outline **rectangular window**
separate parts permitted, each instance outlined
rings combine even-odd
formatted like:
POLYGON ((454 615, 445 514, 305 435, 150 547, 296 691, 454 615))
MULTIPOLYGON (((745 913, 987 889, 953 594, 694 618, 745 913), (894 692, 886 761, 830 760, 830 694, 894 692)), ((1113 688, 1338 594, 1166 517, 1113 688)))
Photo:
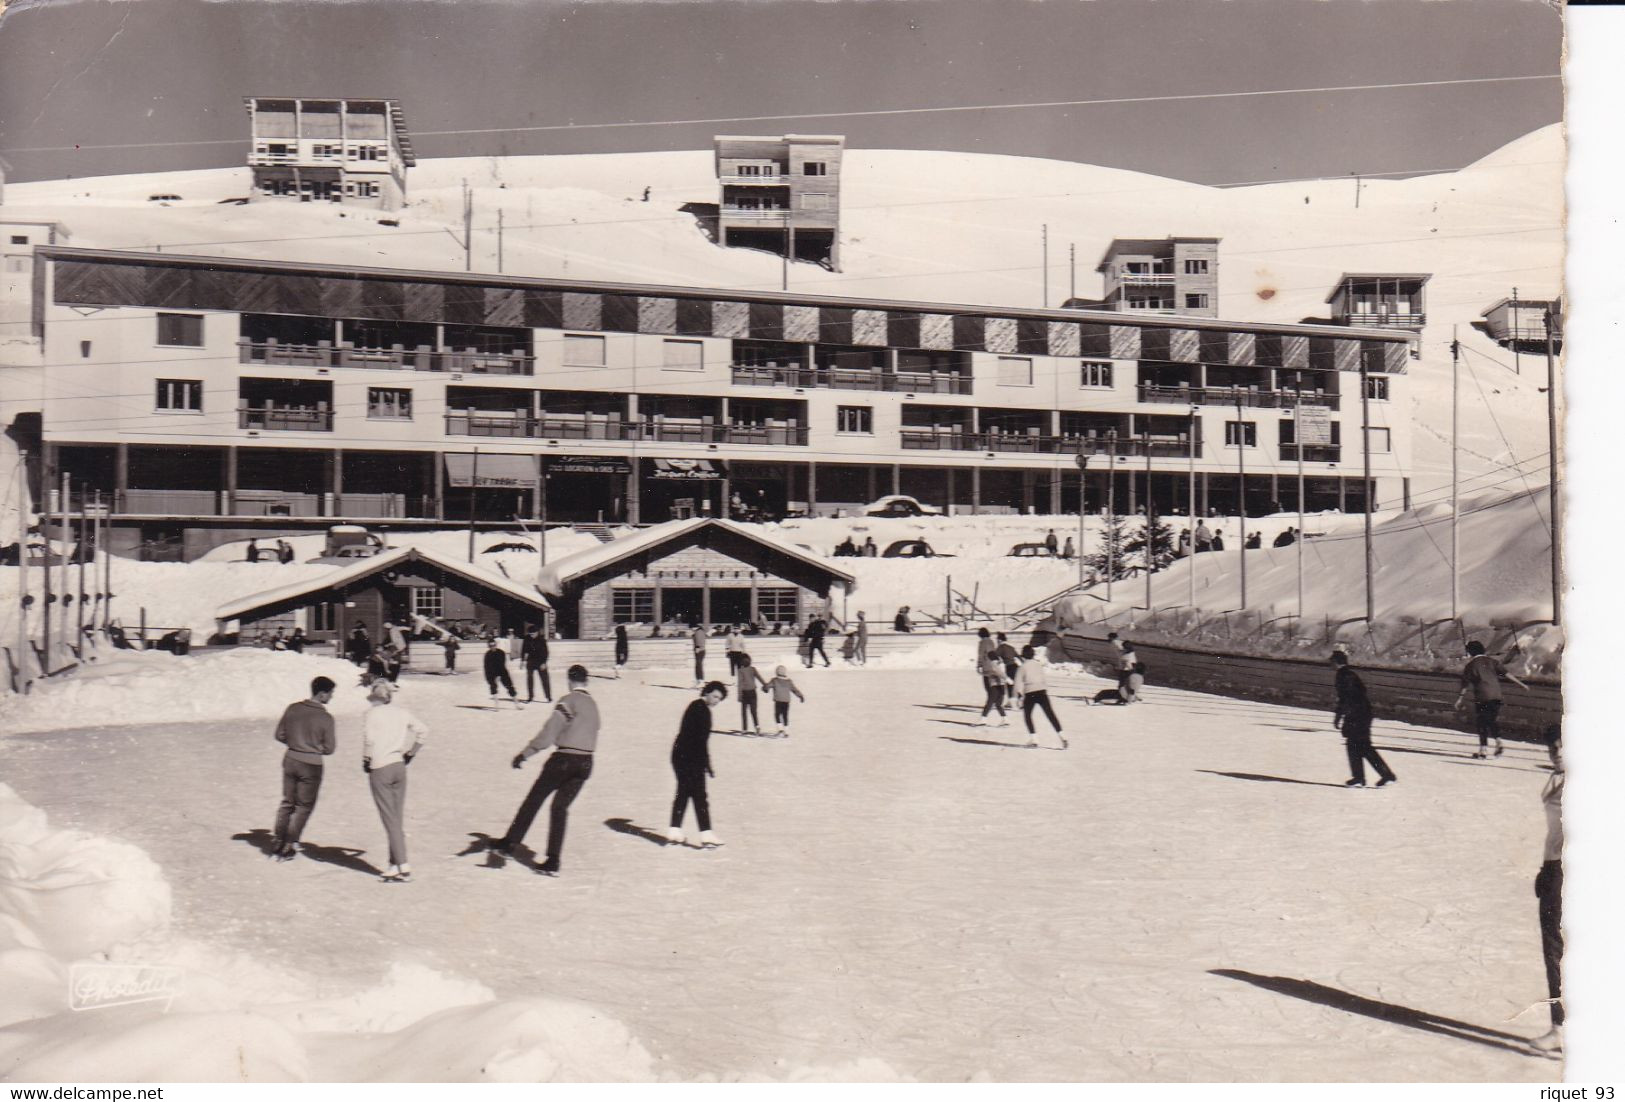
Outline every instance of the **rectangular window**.
POLYGON ((80 349, 82 358, 90 358, 92 351, 92 342, 89 340, 80 340, 80 349))
POLYGON ((700 371, 704 369, 703 343, 699 341, 675 340, 665 340, 663 344, 664 366, 666 370, 700 371))
POLYGON ((155 410, 169 412, 202 412, 202 383, 198 380, 178 380, 158 379, 156 383, 155 410))
POLYGON ((654 621, 654 590, 650 588, 617 588, 612 591, 612 622, 617 624, 636 623, 648 623, 654 621))
POLYGON ((1389 380, 1388 376, 1367 375, 1366 380, 1366 395, 1370 400, 1379 401, 1389 401, 1389 380))
POLYGON ((203 346, 203 319, 201 315, 160 313, 157 316, 157 342, 160 346, 199 347, 203 346))
POLYGON ((759 588, 757 596, 759 620, 766 623, 790 624, 797 621, 797 589, 786 587, 759 588))
POLYGON ((413 614, 432 619, 438 619, 443 616, 443 592, 439 587, 417 586, 411 588, 411 610, 413 614))
POLYGON ((563 338, 563 363, 568 366, 603 367, 607 364, 605 338, 601 336, 578 335, 566 334, 563 338))
POLYGON ((1205 293, 1196 294, 1192 293, 1185 294, 1185 309, 1206 309, 1208 306, 1209 296, 1205 293))
POLYGON ((321 602, 309 607, 307 630, 313 632, 332 632, 337 630, 337 605, 332 602, 321 602))
POLYGON ((1252 422, 1229 421, 1225 422, 1225 446, 1236 446, 1255 447, 1257 443, 1257 424, 1252 422))
POLYGON ((368 410, 367 415, 369 419, 410 420, 412 416, 412 390, 407 388, 368 387, 368 410))
POLYGON ((1113 385, 1113 365, 1108 362, 1100 362, 1086 361, 1081 364, 1080 387, 1109 388, 1113 385))
POLYGON ((25 235, 11 235, 10 240, 10 244, 15 245, 27 245, 30 239, 25 235))
POLYGON ((1368 431, 1369 449, 1372 454, 1387 453, 1391 452, 1391 432, 1389 428, 1370 427, 1368 431))
POLYGON ((839 406, 837 410, 837 432, 852 433, 873 434, 873 407, 857 406, 839 406))
POLYGON ((1209 261, 1205 259, 1186 259, 1184 262, 1184 272, 1188 275, 1204 275, 1209 273, 1209 261))
POLYGON ((1033 365, 1031 359, 1020 357, 1000 357, 998 365, 998 385, 1011 386, 1033 386, 1033 365))
POLYGON ((822 162, 804 162, 803 168, 805 176, 823 176, 827 175, 827 165, 822 162))

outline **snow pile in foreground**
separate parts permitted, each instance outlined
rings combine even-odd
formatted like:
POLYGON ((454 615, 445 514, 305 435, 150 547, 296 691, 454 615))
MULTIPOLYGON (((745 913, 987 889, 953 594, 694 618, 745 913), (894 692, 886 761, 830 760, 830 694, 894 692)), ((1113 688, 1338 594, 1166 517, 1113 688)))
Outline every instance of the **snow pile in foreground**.
POLYGON ((110 651, 104 648, 98 661, 48 681, 36 681, 31 694, 0 696, 0 727, 15 733, 123 723, 135 719, 147 724, 179 723, 240 718, 262 719, 279 715, 289 702, 306 696, 311 679, 327 675, 339 688, 328 710, 340 715, 360 713, 367 706, 354 664, 335 658, 247 648, 177 656, 165 652, 110 651))
POLYGON ((394 964, 380 986, 340 998, 306 1002, 311 979, 275 973, 245 956, 225 954, 169 936, 170 890, 156 864, 134 847, 76 831, 51 828, 45 815, 0 783, 0 1077, 16 1081, 650 1081, 653 1058, 622 1024, 583 1003, 546 998, 496 999, 487 988, 414 965, 394 964), (163 990, 174 1002, 151 1001, 73 1010, 70 992, 89 993, 85 975, 133 974, 142 967, 166 970, 163 990))

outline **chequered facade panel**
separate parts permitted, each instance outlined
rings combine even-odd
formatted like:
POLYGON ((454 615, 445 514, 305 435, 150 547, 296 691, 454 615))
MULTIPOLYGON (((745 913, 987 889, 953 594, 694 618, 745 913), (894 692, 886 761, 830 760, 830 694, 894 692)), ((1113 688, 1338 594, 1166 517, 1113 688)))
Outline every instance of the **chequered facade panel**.
POLYGON ((1309 339, 1305 336, 1287 334, 1281 337, 1282 361, 1280 366, 1290 369, 1306 369, 1309 364, 1309 339))
POLYGON ((745 338, 750 337, 749 304, 741 301, 727 300, 718 300, 713 303, 714 335, 718 337, 737 338, 745 338))
POLYGON ((954 346, 953 316, 949 315, 928 313, 921 316, 920 323, 920 348, 930 350, 952 350, 954 346))
POLYGON ((638 319, 638 332, 648 334, 675 333, 676 321, 676 300, 672 298, 643 296, 639 298, 638 319))
POLYGON ((1112 325, 1109 332, 1110 354, 1113 359, 1139 359, 1141 350, 1141 331, 1139 327, 1112 325))
POLYGON ((1384 357, 1386 370, 1393 373, 1403 373, 1407 368, 1407 363, 1409 356, 1409 351, 1406 345, 1394 343, 1386 345, 1384 357))
POLYGON ((525 303, 523 290, 516 288, 486 287, 485 292, 485 324, 497 326, 522 327, 525 321, 525 303))
POLYGON ((1050 321, 1048 325, 1048 339, 1050 355, 1058 356, 1081 356, 1081 348, 1078 323, 1050 321))
POLYGON ((568 329, 597 330, 602 329, 602 295, 573 292, 564 292, 564 327, 568 329))
POLYGON ((1352 340, 1336 340, 1334 344, 1334 359, 1335 369, 1339 371, 1358 371, 1360 362, 1360 345, 1358 341, 1352 340))
POLYGON ((1174 329, 1169 333, 1169 359, 1175 362, 1194 363, 1199 359, 1200 343, 1198 330, 1174 329))
POLYGON ((789 341, 813 343, 819 340, 819 312, 817 307, 800 305, 785 305, 784 310, 784 340, 789 341))
POLYGON ((853 311, 852 324, 852 343, 860 345, 881 346, 887 344, 888 338, 887 312, 879 310, 858 309, 853 311))
POLYGON ((1008 318, 991 317, 985 319, 985 332, 984 339, 986 351, 1011 354, 1018 352, 1016 320, 1008 318))
POLYGON ((1257 349, 1256 334, 1244 332, 1230 332, 1229 336, 1228 361, 1231 365, 1250 366, 1256 364, 1257 349))

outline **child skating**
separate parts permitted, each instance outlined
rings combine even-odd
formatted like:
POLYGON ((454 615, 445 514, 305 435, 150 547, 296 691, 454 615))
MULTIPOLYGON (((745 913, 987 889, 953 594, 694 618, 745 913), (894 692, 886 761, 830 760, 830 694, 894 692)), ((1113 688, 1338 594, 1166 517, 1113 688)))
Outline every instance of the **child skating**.
POLYGON ((789 737, 789 726, 790 704, 792 695, 798 700, 805 703, 805 697, 788 675, 786 667, 781 665, 776 668, 774 678, 767 682, 766 688, 773 700, 776 737, 789 737))

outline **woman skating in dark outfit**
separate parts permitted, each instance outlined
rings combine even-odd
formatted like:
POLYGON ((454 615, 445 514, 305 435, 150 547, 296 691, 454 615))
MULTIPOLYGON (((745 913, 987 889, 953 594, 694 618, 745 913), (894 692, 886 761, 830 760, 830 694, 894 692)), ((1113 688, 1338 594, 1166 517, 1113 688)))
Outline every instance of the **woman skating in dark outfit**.
POLYGON ((687 841, 682 825, 688 803, 692 800, 700 832, 699 841, 705 847, 721 846, 723 842, 712 832, 705 778, 714 776, 709 757, 708 745, 712 727, 712 711, 728 694, 727 686, 718 681, 710 681, 703 687, 699 699, 691 702, 684 713, 679 732, 671 750, 671 763, 678 782, 670 823, 665 836, 668 844, 681 844, 687 841))

